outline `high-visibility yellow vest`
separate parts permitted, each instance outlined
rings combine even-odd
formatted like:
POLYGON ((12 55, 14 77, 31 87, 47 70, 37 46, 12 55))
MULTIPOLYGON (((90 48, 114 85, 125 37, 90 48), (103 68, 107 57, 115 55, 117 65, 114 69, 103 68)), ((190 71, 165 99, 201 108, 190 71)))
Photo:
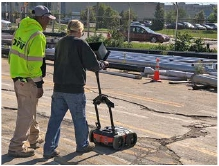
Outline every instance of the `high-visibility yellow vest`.
POLYGON ((43 63, 43 58, 45 57, 46 41, 45 35, 43 34, 43 30, 41 25, 34 19, 27 17, 20 22, 19 27, 16 31, 13 38, 12 45, 9 54, 10 74, 12 79, 13 78, 19 77, 28 78, 32 78, 34 82, 37 82, 42 80, 42 72, 41 67, 43 63))

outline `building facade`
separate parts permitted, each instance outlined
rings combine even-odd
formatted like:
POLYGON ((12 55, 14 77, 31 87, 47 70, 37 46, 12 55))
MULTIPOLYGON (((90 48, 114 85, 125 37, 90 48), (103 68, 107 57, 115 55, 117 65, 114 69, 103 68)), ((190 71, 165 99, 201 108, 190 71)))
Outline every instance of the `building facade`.
MULTIPOLYGON (((210 4, 206 5, 202 3, 198 4, 187 4, 183 2, 179 2, 181 3, 178 3, 178 8, 180 8, 184 10, 185 11, 186 11, 188 19, 189 18, 194 18, 194 16, 198 13, 203 10, 206 18, 213 12, 213 8, 218 6, 215 4, 210 4)), ((175 5, 165 5, 164 8, 165 11, 173 10, 177 10, 176 9, 175 5)))
MULTIPOLYGON (((77 13, 78 13, 84 10, 88 7, 97 5, 97 3, 103 3, 111 7, 119 13, 123 11, 127 11, 130 8, 137 16, 138 21, 140 21, 144 19, 153 19, 154 17, 155 12, 156 8, 158 2, 1 2, 2 15, 2 19, 8 20, 14 23, 16 18, 21 17, 21 18, 25 17, 25 13, 30 13, 30 12, 34 6, 39 5, 39 4, 47 6, 52 12, 54 14, 60 15, 59 19, 60 18, 63 18, 66 14, 77 13)), ((181 3, 178 3, 178 7, 184 9, 189 17, 192 18, 199 12, 202 10, 204 11, 206 18, 213 12, 213 7, 218 6, 214 4, 207 5, 201 4, 187 4, 183 2, 179 2, 181 3)), ((164 11, 175 10, 175 5, 166 5, 162 2, 161 5, 164 9, 164 11)))
MULTIPOLYGON (((29 3, 21 2, 1 2, 2 8, 2 19, 10 20, 12 23, 15 18, 12 17, 20 17, 21 13, 23 18, 25 13, 30 13, 33 7, 40 4, 40 5, 44 5, 48 7, 54 14, 60 14, 62 19, 64 17, 63 16, 67 14, 76 13, 80 12, 84 10, 88 7, 97 5, 97 3, 103 3, 109 6, 114 10, 115 10, 120 13, 120 12, 129 10, 129 7, 137 16, 139 21, 143 20, 145 18, 149 18, 153 19, 156 7, 156 6, 158 2, 27 2, 29 3)), ((164 6, 164 3, 161 3, 162 6, 164 6)))

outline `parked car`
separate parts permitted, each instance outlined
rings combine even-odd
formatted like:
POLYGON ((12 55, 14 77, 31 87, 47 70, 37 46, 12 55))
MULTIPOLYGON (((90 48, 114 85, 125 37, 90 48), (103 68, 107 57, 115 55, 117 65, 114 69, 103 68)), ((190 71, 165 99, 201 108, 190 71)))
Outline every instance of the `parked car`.
MULTIPOLYGON (((176 25, 176 23, 169 23, 171 24, 167 24, 166 27, 168 29, 175 29, 176 25)), ((177 29, 184 29, 185 27, 183 23, 178 22, 177 25, 177 29)))
POLYGON ((1 20, 1 29, 4 30, 9 30, 11 27, 11 22, 6 20, 1 20))
POLYGON ((217 23, 206 23, 206 25, 208 25, 214 28, 213 29, 213 30, 217 30, 217 23))
MULTIPOLYGON (((129 40, 132 41, 139 41, 148 42, 148 41, 153 43, 160 42, 160 43, 167 42, 170 40, 170 37, 167 35, 154 32, 154 31, 147 27, 139 25, 133 25, 131 26, 130 27, 130 31, 129 40)), ((121 29, 120 32, 124 35, 126 40, 128 39, 128 30, 122 31, 121 29)))
POLYGON ((195 29, 194 25, 190 24, 192 23, 187 22, 183 22, 181 23, 185 25, 183 26, 187 29, 195 29))
POLYGON ((194 24, 195 28, 195 29, 200 30, 206 30, 206 27, 205 27, 200 24, 194 24))
POLYGON ((64 24, 68 24, 69 21, 73 19, 70 18, 62 18, 64 19, 60 20, 60 23, 64 24))
POLYGON ((152 25, 152 21, 150 21, 146 20, 145 22, 144 20, 144 26, 149 27, 152 25))
POLYGON ((214 30, 214 27, 210 26, 206 24, 200 24, 205 27, 206 27, 207 30, 214 30))
POLYGON ((134 25, 140 25, 144 26, 145 25, 137 21, 133 21, 135 22, 131 22, 130 26, 131 24, 131 26, 134 25))

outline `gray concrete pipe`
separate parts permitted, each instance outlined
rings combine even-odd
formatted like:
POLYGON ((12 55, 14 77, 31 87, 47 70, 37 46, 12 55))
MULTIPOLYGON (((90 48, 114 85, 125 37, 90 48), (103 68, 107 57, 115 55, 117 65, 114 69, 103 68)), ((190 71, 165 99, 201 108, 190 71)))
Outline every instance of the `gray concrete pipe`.
POLYGON ((179 51, 170 51, 154 50, 143 50, 135 49, 121 48, 107 47, 108 50, 117 51, 129 52, 129 53, 131 52, 149 54, 161 54, 165 53, 165 55, 179 56, 186 57, 200 57, 208 59, 217 59, 217 53, 205 53, 195 52, 179 51))
MULTIPOLYGON (((146 67, 150 67, 154 68, 156 64, 156 62, 141 60, 143 61, 137 60, 139 61, 135 60, 121 59, 108 57, 110 58, 106 59, 110 62, 125 64, 136 65, 138 65, 146 67)), ((161 69, 165 69, 167 70, 171 69, 176 70, 188 72, 195 72, 195 68, 192 66, 188 64, 189 65, 176 64, 164 63, 160 62, 159 65, 161 69)))
POLYGON ((217 72, 207 72, 207 74, 212 75, 216 77, 217 77, 217 72))
POLYGON ((102 73, 114 75, 125 77, 136 79, 142 79, 142 76, 140 75, 130 74, 128 73, 124 73, 120 72, 122 73, 109 71, 104 70, 100 70, 100 73, 102 73))
POLYGON ((217 77, 211 76, 212 75, 208 75, 202 74, 204 75, 200 74, 196 75, 195 74, 191 77, 191 81, 196 84, 209 85, 213 87, 217 87, 217 77))
POLYGON ((195 74, 190 72, 186 72, 171 70, 159 70, 160 75, 171 76, 183 78, 188 79, 190 79, 192 75, 193 75, 195 74))
MULTIPOLYGON (((151 55, 141 54, 143 55, 139 54, 140 53, 130 55, 130 53, 128 54, 125 52, 112 51, 110 55, 107 60, 112 63, 116 63, 118 64, 132 66, 136 66, 135 68, 138 66, 139 68, 144 67, 150 67, 154 68, 156 64, 155 57, 151 55)), ((189 63, 181 63, 179 60, 181 59, 182 61, 183 57, 174 57, 174 59, 178 59, 177 62, 171 61, 168 60, 168 57, 166 57, 159 55, 160 59, 160 64, 159 64, 161 69, 170 70, 177 70, 187 72, 195 72, 195 66, 194 66, 189 63)), ((54 54, 54 48, 52 49, 46 49, 46 55, 50 55, 54 54)), ((194 61, 193 59, 195 59, 197 60, 197 58, 190 59, 192 58, 183 58, 186 59, 189 61, 194 61)), ((138 72, 142 72, 142 69, 139 70, 141 71, 137 70, 138 72)), ((136 71, 137 69, 132 69, 132 71, 136 71)), ((123 67, 123 70, 127 70, 129 69, 124 69, 123 67)), ((116 68, 119 69, 121 68, 116 68)))
POLYGON ((146 67, 143 67, 137 66, 124 64, 116 63, 109 63, 109 67, 107 68, 112 68, 122 70, 133 71, 140 72, 144 72, 144 68, 146 67))

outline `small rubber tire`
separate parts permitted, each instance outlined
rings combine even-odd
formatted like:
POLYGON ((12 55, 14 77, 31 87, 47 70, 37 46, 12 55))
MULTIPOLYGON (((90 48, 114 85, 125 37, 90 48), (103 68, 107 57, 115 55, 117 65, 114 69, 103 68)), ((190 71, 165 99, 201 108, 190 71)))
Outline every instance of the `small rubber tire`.
POLYGON ((128 135, 127 133, 126 142, 127 147, 132 147, 136 144, 137 140, 137 134, 135 133, 129 133, 128 135))
POLYGON ((94 142, 94 138, 93 134, 94 130, 90 130, 89 135, 89 140, 90 142, 94 142))
POLYGON ((114 136, 113 144, 113 148, 116 150, 117 150, 121 149, 124 145, 124 140, 122 136, 115 135, 117 136, 114 136))

